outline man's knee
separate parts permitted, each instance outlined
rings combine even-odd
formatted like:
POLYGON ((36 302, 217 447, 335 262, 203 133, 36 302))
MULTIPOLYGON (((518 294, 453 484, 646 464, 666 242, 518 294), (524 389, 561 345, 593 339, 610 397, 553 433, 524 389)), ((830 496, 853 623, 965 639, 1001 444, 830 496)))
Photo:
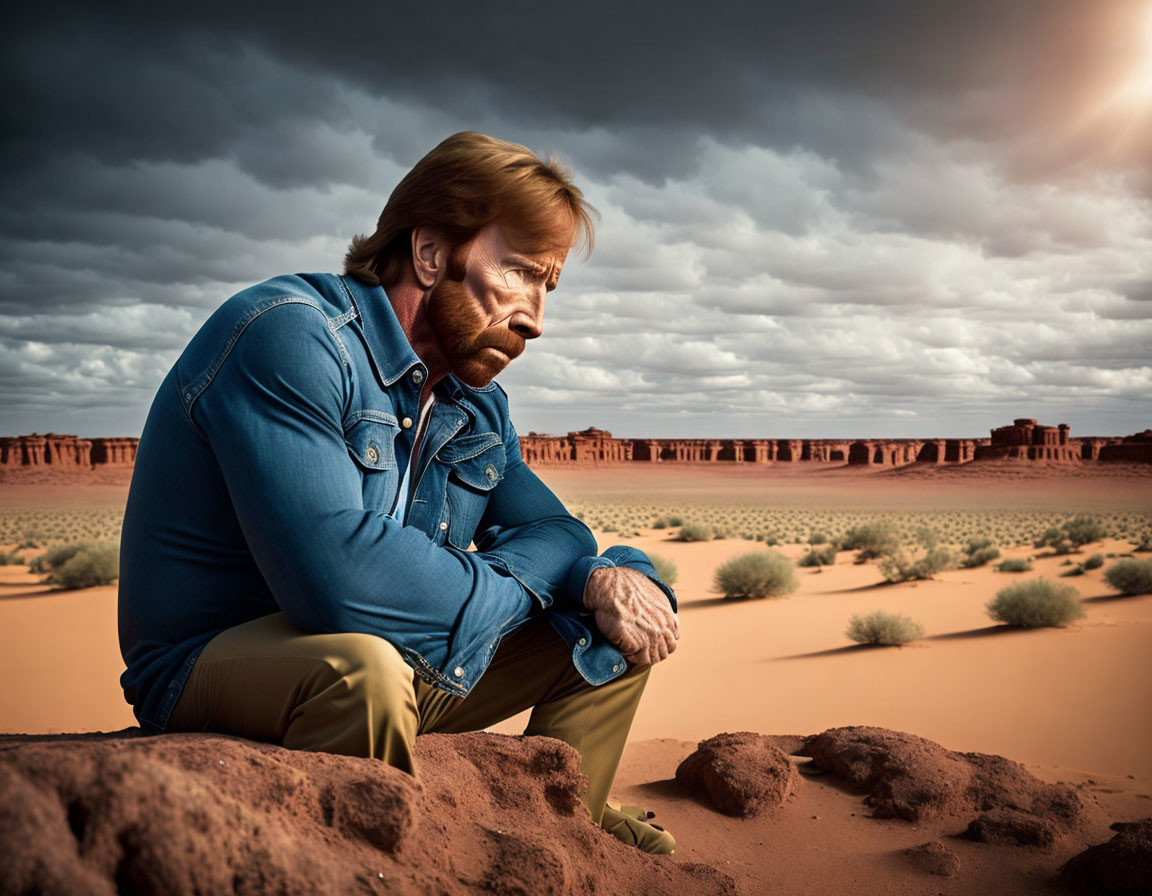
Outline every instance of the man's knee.
POLYGON ((405 662, 396 647, 383 638, 363 633, 350 633, 331 637, 333 641, 332 650, 326 653, 325 660, 332 677, 339 681, 339 690, 346 692, 346 698, 354 702, 362 702, 385 711, 415 711, 415 699, 412 670, 405 662))

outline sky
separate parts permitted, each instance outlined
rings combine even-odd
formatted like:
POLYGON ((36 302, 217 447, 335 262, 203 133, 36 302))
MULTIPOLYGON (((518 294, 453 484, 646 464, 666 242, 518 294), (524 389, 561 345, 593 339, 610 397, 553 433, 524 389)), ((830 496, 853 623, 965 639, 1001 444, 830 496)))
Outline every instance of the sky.
POLYGON ((562 433, 595 425, 622 437, 978 437, 1020 415, 1071 426, 1073 436, 1135 433, 1152 424, 1152 0, 806 0, 802 2, 505 4, 286 3, 232 4, 37 3, 6 14, 0 69, 5 102, 0 110, 0 434, 138 435, 159 382, 211 311, 236 291, 280 273, 339 270, 350 237, 371 231, 392 187, 422 155, 454 131, 477 130, 563 158, 600 216, 594 253, 570 261, 546 309, 544 333, 501 376, 518 432, 562 433))

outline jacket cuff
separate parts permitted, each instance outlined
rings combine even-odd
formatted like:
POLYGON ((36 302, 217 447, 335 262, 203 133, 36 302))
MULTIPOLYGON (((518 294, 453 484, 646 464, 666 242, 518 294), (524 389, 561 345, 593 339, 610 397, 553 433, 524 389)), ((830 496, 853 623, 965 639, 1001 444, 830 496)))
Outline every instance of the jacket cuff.
POLYGON ((583 602, 583 597, 588 578, 594 570, 607 566, 623 566, 637 570, 645 575, 658 586, 667 597, 674 612, 677 612, 677 599, 672 589, 662 581, 646 555, 638 549, 624 545, 609 547, 599 556, 584 557, 573 566, 568 579, 569 594, 574 604, 582 612, 589 613, 583 602))

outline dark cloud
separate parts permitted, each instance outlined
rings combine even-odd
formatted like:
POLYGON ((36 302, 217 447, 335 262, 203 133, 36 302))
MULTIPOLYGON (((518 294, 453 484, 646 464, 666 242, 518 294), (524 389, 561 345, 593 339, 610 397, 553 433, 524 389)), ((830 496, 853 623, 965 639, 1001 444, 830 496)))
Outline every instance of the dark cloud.
POLYGON ((504 377, 529 428, 561 430, 595 423, 629 434, 699 434, 747 426, 747 434, 971 434, 1021 411, 1104 432, 1143 427, 1116 422, 1151 412, 1152 374, 1147 361, 1152 240, 1152 109, 1109 104, 1133 65, 1145 0, 970 0, 966 3, 852 2, 608 3, 595 0, 560 11, 534 3, 328 4, 49 4, 8 12, 0 47, 4 139, 0 156, 0 431, 60 428, 59 417, 128 432, 138 429, 156 384, 207 313, 232 292, 277 272, 336 269, 350 235, 371 229, 389 190, 415 160, 450 132, 472 127, 568 157, 603 218, 592 264, 572 264, 550 304, 545 336, 504 377))

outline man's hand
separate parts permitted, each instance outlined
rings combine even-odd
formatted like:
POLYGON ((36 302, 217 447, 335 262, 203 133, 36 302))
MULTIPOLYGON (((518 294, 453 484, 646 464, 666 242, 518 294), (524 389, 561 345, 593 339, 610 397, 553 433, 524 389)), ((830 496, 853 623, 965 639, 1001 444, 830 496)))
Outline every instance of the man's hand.
POLYGON ((644 574, 630 568, 617 566, 596 568, 589 576, 583 597, 585 607, 594 612, 597 627, 621 653, 627 661, 635 665, 651 665, 664 659, 674 651, 679 634, 678 621, 664 592, 644 574))

